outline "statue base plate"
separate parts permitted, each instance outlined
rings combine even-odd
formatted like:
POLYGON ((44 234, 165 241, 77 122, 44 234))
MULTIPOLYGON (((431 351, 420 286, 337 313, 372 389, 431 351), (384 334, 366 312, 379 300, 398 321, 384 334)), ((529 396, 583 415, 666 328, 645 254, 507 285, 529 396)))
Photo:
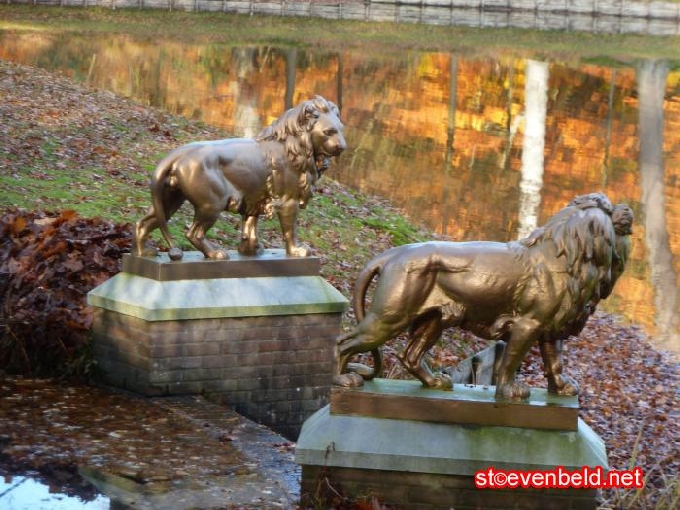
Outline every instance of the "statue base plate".
POLYGON ((307 276, 318 276, 320 268, 320 259, 316 257, 291 257, 287 256, 284 249, 266 249, 262 254, 255 256, 244 256, 233 250, 228 251, 230 259, 224 260, 216 260, 206 259, 202 253, 197 251, 185 251, 182 259, 178 261, 171 261, 166 251, 152 257, 139 257, 128 254, 123 254, 122 271, 131 274, 153 279, 159 281, 170 281, 188 279, 196 279, 262 277, 307 276))
POLYGON ((532 388, 529 401, 496 401, 495 396, 495 386, 481 386, 454 384, 453 391, 448 391, 424 388, 419 381, 377 379, 365 382, 361 388, 348 389, 336 387, 331 388, 330 413, 335 414, 413 420, 431 422, 516 427, 552 430, 578 430, 578 398, 551 395, 544 388, 532 388))
POLYGON ((123 271, 88 293, 88 304, 148 321, 158 321, 236 317, 251 317, 329 313, 342 313, 347 308, 348 300, 319 275, 319 261, 315 258, 295 258, 286 256, 284 250, 268 250, 265 255, 245 258, 234 251, 230 260, 208 260, 199 252, 185 252, 182 261, 170 261, 166 253, 155 257, 137 257, 124 254, 123 271))

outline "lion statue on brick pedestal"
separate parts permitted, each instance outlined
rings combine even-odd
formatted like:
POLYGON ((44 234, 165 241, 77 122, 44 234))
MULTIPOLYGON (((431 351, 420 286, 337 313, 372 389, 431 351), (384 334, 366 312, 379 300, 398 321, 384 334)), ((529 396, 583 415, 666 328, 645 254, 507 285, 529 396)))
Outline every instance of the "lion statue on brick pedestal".
POLYGON ((633 213, 626 204, 613 206, 604 194, 594 193, 578 197, 525 239, 509 243, 489 242, 430 242, 406 245, 388 250, 371 260, 359 274, 355 287, 353 304, 359 324, 339 338, 336 348, 336 385, 351 387, 358 386, 382 371, 380 345, 407 330, 410 338, 399 358, 407 370, 427 387, 451 389, 451 380, 446 374, 433 374, 422 358, 440 337, 444 328, 455 326, 470 331, 484 339, 502 339, 507 343, 497 367, 496 397, 512 399, 529 397, 529 387, 514 380, 523 357, 538 341, 544 363, 549 392, 561 395, 578 394, 577 382, 563 374, 562 343, 568 336, 579 334, 600 300, 609 296, 615 283, 623 271, 629 252, 633 213), (374 355, 374 369, 354 364, 347 366, 351 356, 369 351, 374 355), (368 289, 377 276, 371 305, 367 310, 365 302, 368 289))
POLYGON ((238 138, 190 143, 172 151, 158 165, 151 178, 152 204, 147 214, 136 223, 133 236, 132 253, 137 256, 154 256, 157 250, 144 247, 150 232, 159 228, 170 247, 169 255, 172 260, 182 259, 182 252, 176 245, 167 228, 167 222, 187 199, 194 207, 194 220, 186 234, 190 243, 210 259, 228 259, 227 252, 208 241, 205 236, 223 210, 240 214, 242 218, 241 240, 237 250, 243 255, 256 255, 262 251, 257 234, 257 223, 260 216, 278 214, 287 255, 301 257, 308 255, 308 250, 298 244, 296 229, 299 209, 305 207, 311 195, 311 187, 329 166, 331 158, 339 155, 347 148, 337 106, 319 95, 287 111, 253 139, 238 138))

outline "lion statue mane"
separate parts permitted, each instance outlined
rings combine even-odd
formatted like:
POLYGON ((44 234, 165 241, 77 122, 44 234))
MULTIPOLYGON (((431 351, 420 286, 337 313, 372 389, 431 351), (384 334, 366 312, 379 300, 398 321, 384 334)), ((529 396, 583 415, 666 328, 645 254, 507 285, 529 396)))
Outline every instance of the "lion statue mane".
POLYGON ((445 327, 459 327, 483 338, 503 340, 506 344, 496 368, 496 398, 519 399, 529 397, 530 388, 514 379, 522 360, 532 346, 538 341, 548 383, 548 391, 560 395, 578 394, 578 383, 562 373, 562 341, 571 335, 578 335, 600 300, 609 296, 616 281, 623 271, 630 248, 630 238, 633 213, 625 203, 614 207, 603 193, 592 193, 578 197, 525 239, 506 243, 481 241, 465 242, 429 242, 405 245, 388 250, 372 259, 359 274, 354 290, 353 303, 358 325, 337 339, 335 385, 350 387, 359 386, 382 371, 381 345, 405 331, 409 334, 408 343, 398 357, 407 370, 427 387, 449 389, 453 386, 446 374, 434 374, 422 358, 441 336, 445 327), (348 362, 352 355, 371 351, 374 359, 374 368, 348 362), (373 295, 370 307, 366 309, 366 295, 372 285, 373 295))
POLYGON ((136 223, 133 235, 132 254, 139 256, 152 256, 157 254, 156 250, 145 246, 149 233, 159 228, 170 248, 169 255, 172 260, 182 259, 182 253, 168 231, 167 222, 187 199, 194 207, 194 219, 186 234, 190 243, 210 259, 228 259, 227 252, 207 240, 206 233, 212 227, 223 210, 241 214, 242 220, 239 253, 246 255, 255 255, 262 251, 257 234, 257 223, 260 216, 278 214, 287 256, 307 256, 308 250, 298 244, 296 226, 299 209, 305 207, 310 199, 312 186, 329 166, 331 158, 339 155, 347 148, 337 106, 319 95, 287 111, 254 138, 239 138, 194 142, 175 149, 160 161, 152 176, 150 184, 152 203, 146 215, 136 223))

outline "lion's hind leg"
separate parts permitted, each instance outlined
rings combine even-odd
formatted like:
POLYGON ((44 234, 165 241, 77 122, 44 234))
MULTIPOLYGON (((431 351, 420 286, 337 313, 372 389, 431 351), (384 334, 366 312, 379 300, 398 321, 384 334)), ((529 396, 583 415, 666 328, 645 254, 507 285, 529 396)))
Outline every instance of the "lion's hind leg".
MULTIPOLYGON (((156 256, 159 252, 154 248, 144 246, 151 232, 166 224, 169 219, 181 206, 184 202, 185 198, 181 192, 175 190, 169 191, 165 189, 162 199, 162 204, 165 218, 160 219, 158 214, 153 205, 149 207, 146 215, 136 222, 132 242, 132 253, 137 256, 156 256)), ((172 238, 166 239, 171 249, 175 246, 172 238)))
POLYGON ((382 321, 370 311, 354 329, 338 338, 336 346, 336 375, 333 382, 337 385, 346 386, 360 386, 364 379, 372 379, 382 368, 382 361, 379 355, 379 349, 384 343, 393 338, 405 329, 406 324, 403 320, 393 324, 382 321), (347 363, 353 355, 369 352, 374 352, 374 366, 372 370, 364 365, 347 363), (356 376, 361 375, 361 380, 356 376))
POLYGON ((452 383, 449 376, 442 373, 434 374, 423 358, 424 356, 442 335, 443 329, 442 313, 438 310, 431 310, 417 317, 409 327, 409 341, 403 352, 399 354, 399 359, 408 371, 422 382, 424 386, 431 388, 446 389, 452 389, 452 383))
POLYGON ((342 387, 353 388, 363 386, 364 377, 353 368, 348 362, 352 354, 344 348, 346 343, 355 337, 358 333, 358 327, 354 327, 350 332, 338 337, 335 349, 335 374, 333 378, 333 384, 342 387))
POLYGON ((539 344, 545 371, 548 382, 548 392, 559 395, 572 396, 578 395, 579 389, 578 383, 573 379, 563 373, 562 348, 563 341, 559 339, 552 341, 544 341, 539 344))
POLYGON ((159 227, 159 225, 154 208, 150 207, 146 215, 136 222, 133 234, 132 245, 132 250, 133 255, 140 257, 157 255, 157 250, 153 248, 144 246, 151 232, 159 227))
POLYGON ((215 223, 224 207, 220 203, 219 205, 211 204, 202 204, 195 207, 195 213, 193 222, 186 234, 187 239, 200 251, 209 259, 219 259, 224 260, 229 258, 227 251, 217 247, 212 243, 206 239, 207 232, 215 223))

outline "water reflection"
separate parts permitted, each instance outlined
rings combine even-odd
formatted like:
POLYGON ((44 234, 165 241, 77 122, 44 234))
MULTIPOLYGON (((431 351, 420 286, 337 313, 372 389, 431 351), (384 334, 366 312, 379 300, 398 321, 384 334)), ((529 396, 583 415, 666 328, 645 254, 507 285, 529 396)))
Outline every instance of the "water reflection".
POLYGON ((528 60, 526 68, 525 89, 525 122, 521 162, 520 196, 518 238, 527 237, 538 225, 538 219, 543 183, 546 119, 547 111, 547 96, 549 69, 547 63, 528 60))
POLYGON ((77 496, 69 495, 54 491, 46 485, 32 478, 31 477, 6 477, 0 480, 0 507, 7 510, 110 510, 110 499, 99 494, 89 501, 84 500, 77 496))
POLYGON ((603 189, 614 202, 629 202, 638 217, 631 263, 605 306, 648 328, 664 345, 680 352, 677 274, 680 269, 680 73, 661 62, 595 64, 547 57, 542 62, 504 55, 500 57, 418 52, 389 57, 375 55, 366 50, 330 51, 214 44, 200 45, 137 40, 122 36, 83 37, 68 35, 0 33, 0 58, 62 70, 76 79, 243 135, 250 135, 269 123, 287 107, 318 93, 341 104, 349 148, 329 175, 364 192, 385 196, 401 207, 413 219, 456 240, 487 239, 506 241, 516 238, 547 219, 577 194, 603 189))
POLYGON ((638 64, 639 114, 640 148, 639 153, 639 168, 641 176, 641 200, 644 211, 645 239, 648 251, 647 259, 649 264, 654 292, 654 301, 656 312, 657 337, 659 341, 669 345, 680 342, 679 328, 680 320, 678 313, 678 276, 673 264, 674 257, 670 245, 670 238, 666 224, 666 204, 664 180, 664 107, 668 69, 666 62, 646 61, 638 64))

